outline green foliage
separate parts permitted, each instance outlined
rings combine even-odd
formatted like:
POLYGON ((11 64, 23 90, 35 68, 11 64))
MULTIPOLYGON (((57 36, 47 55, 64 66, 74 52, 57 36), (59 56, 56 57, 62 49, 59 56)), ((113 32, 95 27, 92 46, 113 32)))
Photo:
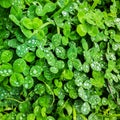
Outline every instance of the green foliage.
POLYGON ((0 120, 116 120, 120 119, 120 66, 120 4, 119 0, 46 0, 0 0, 0 74, 0 120))

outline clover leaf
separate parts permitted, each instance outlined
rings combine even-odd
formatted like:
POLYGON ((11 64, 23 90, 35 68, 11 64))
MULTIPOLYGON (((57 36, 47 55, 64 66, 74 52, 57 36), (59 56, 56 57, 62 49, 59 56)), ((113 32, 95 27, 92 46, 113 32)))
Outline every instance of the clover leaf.
POLYGON ((34 77, 39 77, 41 74, 43 70, 44 69, 40 66, 38 65, 34 65, 36 66, 32 66, 30 70, 30 75, 34 77))
POLYGON ((10 84, 15 87, 19 87, 24 84, 24 78, 22 74, 18 73, 13 73, 10 77, 10 84))
POLYGON ((15 72, 23 72, 26 66, 26 61, 25 63, 24 59, 20 58, 18 59, 16 59, 13 64, 13 68, 15 72))
POLYGON ((85 36, 87 32, 87 28, 86 28, 85 24, 80 24, 76 27, 78 28, 76 29, 78 34, 81 36, 85 36))
POLYGON ((57 57, 63 59, 65 59, 66 55, 65 49, 63 47, 59 46, 60 47, 56 47, 55 52, 57 57))
POLYGON ((97 71, 93 71, 92 76, 93 74, 93 80, 91 77, 90 81, 91 79, 91 84, 95 86, 100 88, 104 86, 104 78, 103 73, 97 71))
POLYGON ((23 83, 24 88, 29 89, 32 87, 33 87, 34 83, 34 81, 32 77, 30 76, 26 76, 24 80, 24 85, 23 83))
POLYGON ((2 63, 6 63, 10 61, 11 60, 13 56, 13 52, 9 50, 4 50, 1 55, 1 61, 2 63))
POLYGON ((3 77, 12 75, 13 71, 11 64, 7 63, 0 65, 0 75, 3 76, 3 77))
POLYGON ((82 114, 86 115, 89 114, 90 110, 90 106, 88 102, 84 102, 82 106, 81 105, 81 110, 82 114))
POLYGON ((0 5, 5 8, 9 8, 12 4, 13 0, 6 1, 6 2, 3 0, 1 0, 0 5))

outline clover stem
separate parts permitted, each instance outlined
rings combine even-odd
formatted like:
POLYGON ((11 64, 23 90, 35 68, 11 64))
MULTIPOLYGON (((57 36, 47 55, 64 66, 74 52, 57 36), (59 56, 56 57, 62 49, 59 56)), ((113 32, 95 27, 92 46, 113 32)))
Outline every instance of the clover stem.
POLYGON ((44 23, 44 24, 40 26, 40 30, 41 29, 51 24, 53 24, 53 22, 48 22, 44 23))
POLYGON ((60 29, 61 28, 57 27, 57 33, 60 34, 60 29))
POLYGON ((22 101, 20 101, 14 98, 5 98, 8 100, 17 101, 15 102, 22 103, 22 101))
POLYGON ((73 105, 73 120, 76 120, 76 111, 73 105))

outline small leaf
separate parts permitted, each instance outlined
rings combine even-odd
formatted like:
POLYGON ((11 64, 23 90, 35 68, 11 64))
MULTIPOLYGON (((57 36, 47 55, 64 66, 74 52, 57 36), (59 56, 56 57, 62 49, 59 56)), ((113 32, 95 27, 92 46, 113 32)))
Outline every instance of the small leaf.
POLYGON ((6 1, 2 0, 0 1, 0 5, 4 8, 8 8, 11 7, 11 6, 13 2, 13 0, 6 1))
POLYGON ((45 15, 45 11, 43 11, 43 8, 41 4, 38 5, 40 6, 37 6, 35 11, 38 17, 39 16, 44 16, 45 15))
POLYGON ((59 69, 63 69, 65 66, 65 65, 64 61, 60 60, 57 60, 55 64, 55 67, 59 69))
POLYGON ((14 15, 10 14, 9 17, 16 25, 20 26, 20 22, 19 21, 14 15))
POLYGON ((36 56, 39 58, 44 58, 45 55, 44 50, 43 50, 39 48, 36 50, 36 56))
POLYGON ((79 71, 83 70, 82 69, 82 64, 80 60, 78 59, 74 59, 72 60, 74 68, 79 71))
POLYGON ((31 106, 29 101, 25 101, 19 104, 19 111, 22 113, 28 113, 30 109, 30 105, 31 106))
POLYGON ((11 64, 7 63, 0 65, 0 75, 4 77, 9 76, 13 73, 12 66, 11 64))
POLYGON ((34 91, 35 93, 40 95, 41 97, 45 92, 45 85, 43 84, 37 84, 36 86, 35 84, 34 91))
POLYGON ((56 47, 60 45, 61 43, 62 38, 61 34, 54 34, 52 37, 52 44, 56 47))
POLYGON ((28 52, 23 58, 28 62, 33 62, 35 59, 35 54, 32 52, 28 52))
POLYGON ((88 102, 84 102, 82 106, 81 105, 81 110, 82 114, 87 115, 89 114, 90 110, 90 106, 88 102))
POLYGON ((42 20, 37 17, 35 17, 32 21, 33 30, 34 29, 41 28, 39 27, 43 24, 42 20))
POLYGON ((27 115, 27 120, 35 120, 35 115, 32 113, 27 115))
POLYGON ((10 10, 10 14, 14 15, 18 20, 20 20, 22 16, 22 14, 23 14, 21 9, 17 6, 13 5, 15 6, 12 6, 10 10))
POLYGON ((32 20, 26 17, 23 17, 21 20, 21 24, 26 28, 28 29, 32 29, 33 28, 32 24, 32 20))
POLYGON ((57 72, 58 74, 58 68, 54 67, 50 67, 50 70, 51 72, 56 74, 57 72))
POLYGON ((77 24, 77 29, 76 29, 78 34, 83 37, 84 36, 87 34, 87 29, 85 25, 83 24, 79 24, 78 26, 77 24))
POLYGON ((90 79, 91 80, 91 84, 99 88, 102 88, 104 86, 104 76, 102 72, 99 72, 99 71, 94 71, 92 73, 93 78, 90 79), (93 79, 94 78, 94 79, 93 79))
POLYGON ((97 105, 101 102, 101 98, 97 95, 92 95, 91 97, 90 95, 89 103, 92 105, 97 105))
POLYGON ((47 3, 46 3, 43 9, 43 10, 45 13, 54 11, 56 8, 56 4, 51 2, 47 3))
POLYGON ((22 44, 18 46, 17 45, 16 54, 20 57, 24 57, 28 52, 28 46, 26 44, 22 44))
POLYGON ((23 72, 24 71, 26 66, 26 62, 23 60, 25 59, 19 58, 15 60, 13 64, 13 68, 15 72, 23 72))
POLYGON ((30 75, 34 77, 39 77, 41 74, 43 70, 41 66, 35 65, 36 66, 32 66, 30 70, 30 75))
POLYGON ((76 45, 72 44, 74 45, 71 45, 67 52, 67 57, 72 60, 73 58, 74 60, 77 56, 77 49, 76 45))
POLYGON ((88 44, 86 40, 86 39, 83 38, 81 41, 83 49, 86 51, 88 50, 88 44))
POLYGON ((114 41, 119 43, 120 41, 120 35, 119 34, 115 34, 114 40, 116 40, 114 41))
POLYGON ((31 31, 22 26, 20 26, 22 32, 27 38, 31 38, 33 34, 31 31))
POLYGON ((29 89, 33 87, 34 83, 34 81, 32 77, 30 76, 26 76, 24 80, 24 85, 23 83, 24 88, 29 89))
POLYGON ((60 46, 56 48, 55 51, 57 57, 63 59, 65 59, 66 55, 66 52, 64 48, 60 46))
POLYGON ((88 101, 88 97, 85 90, 84 91, 83 87, 79 87, 78 92, 78 96, 84 101, 88 101))
POLYGON ((62 73, 62 77, 65 79, 70 80, 73 78, 73 72, 68 69, 65 69, 62 73))
POLYGON ((15 87, 21 87, 19 86, 23 85, 24 81, 24 78, 22 74, 18 73, 13 73, 10 77, 10 84, 15 87))
POLYGON ((13 52, 9 50, 4 50, 1 55, 1 59, 2 63, 6 63, 10 61, 11 60, 13 56, 13 52))

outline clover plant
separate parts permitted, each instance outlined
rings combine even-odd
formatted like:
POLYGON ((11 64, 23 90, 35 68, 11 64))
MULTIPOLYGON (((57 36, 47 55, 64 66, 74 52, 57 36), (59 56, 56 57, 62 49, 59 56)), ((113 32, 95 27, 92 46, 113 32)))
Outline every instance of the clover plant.
POLYGON ((3 120, 119 120, 120 118, 120 60, 120 0, 1 0, 0 3, 0 119, 3 120))

